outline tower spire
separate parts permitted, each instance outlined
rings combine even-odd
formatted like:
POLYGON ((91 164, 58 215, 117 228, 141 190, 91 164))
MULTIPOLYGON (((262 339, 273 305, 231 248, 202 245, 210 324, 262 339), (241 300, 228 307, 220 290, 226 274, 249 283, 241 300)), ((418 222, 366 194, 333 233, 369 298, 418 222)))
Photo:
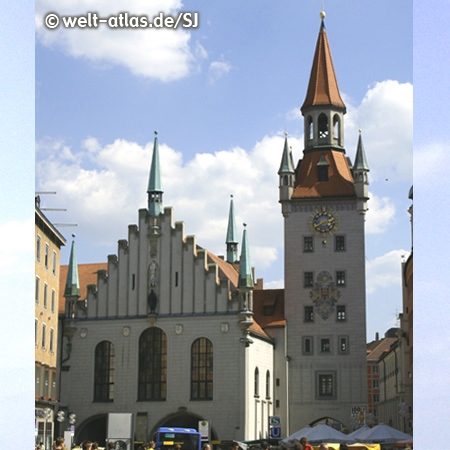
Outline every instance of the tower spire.
POLYGON ((155 135, 153 152, 148 185, 147 194, 148 192, 148 214, 151 216, 157 216, 163 212, 162 196, 163 192, 161 178, 161 174, 159 156, 159 145, 157 136, 158 132, 155 130, 155 135))
POLYGON ((80 285, 79 281, 78 268, 75 245, 75 234, 72 234, 73 239, 70 253, 68 270, 64 294, 64 296, 66 299, 66 318, 73 318, 75 315, 75 305, 78 300, 80 296, 80 285))
POLYGON ((236 228, 235 219, 233 197, 233 195, 231 195, 230 205, 229 209, 229 213, 228 224, 226 241, 227 249, 227 262, 233 264, 237 262, 237 248, 238 244, 236 228))
POLYGON ((238 288, 246 288, 253 289, 254 286, 251 265, 248 243, 247 236, 246 223, 244 223, 244 228, 242 242, 242 246, 240 262, 238 288))
POLYGON ((357 198, 358 196, 357 206, 357 210, 363 215, 367 209, 368 191, 368 176, 369 168, 366 157, 360 129, 355 159, 355 163, 353 167, 354 188, 357 198))

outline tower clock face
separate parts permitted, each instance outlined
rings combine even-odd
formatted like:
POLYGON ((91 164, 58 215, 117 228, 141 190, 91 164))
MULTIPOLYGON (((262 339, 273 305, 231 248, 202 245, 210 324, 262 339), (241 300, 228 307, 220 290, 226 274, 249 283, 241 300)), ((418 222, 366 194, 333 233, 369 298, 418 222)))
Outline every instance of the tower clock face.
POLYGON ((324 207, 317 210, 311 215, 310 220, 310 226, 311 230, 319 235, 323 236, 331 234, 337 230, 339 222, 337 214, 332 210, 328 208, 324 207))

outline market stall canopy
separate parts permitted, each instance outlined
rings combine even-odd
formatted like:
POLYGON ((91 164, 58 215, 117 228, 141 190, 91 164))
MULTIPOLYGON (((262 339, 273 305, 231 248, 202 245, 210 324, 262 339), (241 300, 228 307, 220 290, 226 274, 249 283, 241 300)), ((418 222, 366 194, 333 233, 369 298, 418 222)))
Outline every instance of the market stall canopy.
POLYGON ((362 442, 374 442, 382 444, 393 444, 402 440, 411 439, 411 436, 407 434, 388 426, 384 424, 379 424, 371 429, 363 436, 357 439, 362 442))
POLYGON ((308 438, 308 443, 312 445, 317 443, 319 444, 324 442, 341 443, 354 443, 355 440, 331 427, 323 423, 320 423, 313 427, 308 426, 283 439, 280 444, 285 447, 294 447, 296 442, 301 440, 302 436, 308 438))
POLYGON ((364 425, 362 427, 354 431, 348 435, 348 437, 353 438, 358 441, 361 438, 371 430, 370 426, 364 425))
MULTIPOLYGON (((379 450, 381 449, 380 444, 369 444, 357 443, 355 444, 347 445, 348 449, 351 450, 379 450)), ((327 443, 329 450, 340 450, 340 445, 342 444, 336 443, 327 443)), ((312 446, 314 450, 320 450, 320 445, 316 445, 318 446, 312 446)))

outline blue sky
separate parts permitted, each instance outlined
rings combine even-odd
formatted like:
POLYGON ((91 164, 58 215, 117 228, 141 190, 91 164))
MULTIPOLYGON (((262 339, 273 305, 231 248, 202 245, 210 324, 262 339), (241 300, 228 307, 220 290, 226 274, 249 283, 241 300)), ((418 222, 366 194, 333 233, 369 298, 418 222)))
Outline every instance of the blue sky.
MULTIPOLYGON (((164 2, 172 11, 199 11, 200 28, 174 32, 151 31, 69 30, 45 31, 41 26, 42 15, 49 11, 78 14, 95 11, 104 16, 124 10, 119 1, 36 1, 36 45, 34 49, 34 1, 1 3, 0 47, 2 99, 0 107, 1 144, 0 164, 4 171, 1 228, 11 239, 1 250, 9 262, 0 266, 7 298, 20 299, 33 296, 33 217, 31 197, 35 190, 56 190, 58 195, 43 195, 42 206, 67 208, 67 212, 47 212, 54 222, 78 222, 78 227, 60 227, 66 238, 76 231, 79 262, 100 262, 117 249, 117 240, 127 238, 127 225, 137 221, 137 209, 146 206, 145 194, 154 129, 159 130, 165 205, 175 207, 175 219, 185 221, 187 234, 196 234, 200 245, 223 255, 229 197, 233 193, 239 224, 247 221, 251 255, 258 277, 264 277, 266 287, 279 286, 282 279, 282 220, 277 198, 277 173, 285 130, 297 160, 302 152, 302 118, 297 114, 305 95, 319 25, 320 0, 304 2, 284 1, 281 7, 268 1, 164 2), (36 184, 33 176, 36 143, 36 184)), ((395 324, 395 313, 401 309, 400 260, 411 249, 408 191, 412 183, 411 170, 412 139, 411 114, 413 19, 411 1, 325 1, 326 25, 338 81, 348 112, 345 118, 345 142, 348 155, 354 160, 358 128, 361 127, 371 174, 371 201, 367 219, 368 339, 395 324)), ((436 208, 443 203, 447 185, 446 166, 448 89, 449 58, 444 43, 449 41, 449 2, 414 1, 414 90, 415 226, 416 294, 415 311, 415 392, 415 435, 417 448, 433 448, 429 444, 446 438, 438 426, 450 398, 445 387, 448 312, 442 294, 431 297, 437 283, 443 283, 448 243, 443 236, 437 243, 428 229, 436 208)), ((30 324, 22 330, 8 325, 2 329, 3 339, 13 339, 15 353, 29 356, 17 359, 17 384, 34 373, 25 361, 32 358, 32 313, 29 317, 12 306, 6 306, 4 312, 30 324)), ((19 407, 1 418, 3 440, 17 436, 15 424, 24 421, 19 407)), ((151 15, 163 2, 135 1, 129 1, 130 12, 151 15)), ((16 401, 32 410, 32 382, 16 401)), ((12 347, 0 353, 2 364, 10 360, 12 347)), ((63 253, 63 264, 68 260, 68 247, 63 253)), ((14 379, 7 369, 2 376, 14 379)))

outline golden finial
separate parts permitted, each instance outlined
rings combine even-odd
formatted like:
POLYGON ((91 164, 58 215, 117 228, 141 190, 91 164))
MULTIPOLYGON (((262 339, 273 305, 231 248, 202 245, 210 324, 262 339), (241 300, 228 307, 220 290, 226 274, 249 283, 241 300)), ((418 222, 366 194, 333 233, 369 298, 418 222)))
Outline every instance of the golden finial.
POLYGON ((289 133, 285 132, 285 136, 287 136, 287 134, 289 133))
POLYGON ((323 2, 323 0, 322 1, 322 9, 320 13, 320 18, 323 19, 324 19, 326 15, 324 11, 323 2))
POLYGON ((361 133, 362 129, 360 127, 359 129, 359 133, 361 133))

